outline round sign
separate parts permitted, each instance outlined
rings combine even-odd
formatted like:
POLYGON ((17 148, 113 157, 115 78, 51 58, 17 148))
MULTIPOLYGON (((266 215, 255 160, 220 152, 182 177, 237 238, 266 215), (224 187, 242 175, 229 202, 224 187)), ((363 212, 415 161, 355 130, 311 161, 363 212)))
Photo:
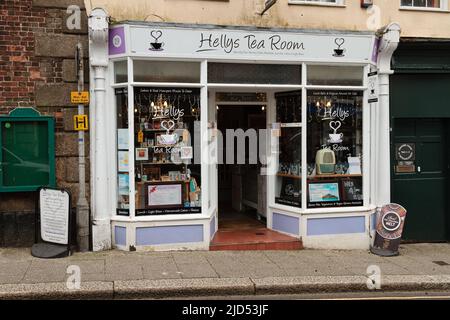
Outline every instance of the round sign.
POLYGON ((377 232, 383 239, 394 240, 400 238, 402 234, 406 212, 406 211, 402 206, 395 204, 391 204, 384 206, 381 210, 377 225, 377 232))
POLYGON ((117 35, 113 37, 112 42, 114 46, 114 47, 119 48, 122 44, 122 38, 118 35, 117 35))
POLYGON ((384 228, 388 231, 393 232, 399 229, 401 225, 401 218, 396 212, 390 211, 385 214, 382 218, 382 224, 384 228))
POLYGON ((9 123, 5 123, 5 128, 7 129, 11 128, 11 124, 9 123))
POLYGON ((400 160, 407 161, 412 160, 414 156, 414 147, 409 144, 403 144, 398 147, 398 152, 397 150, 398 157, 400 160))

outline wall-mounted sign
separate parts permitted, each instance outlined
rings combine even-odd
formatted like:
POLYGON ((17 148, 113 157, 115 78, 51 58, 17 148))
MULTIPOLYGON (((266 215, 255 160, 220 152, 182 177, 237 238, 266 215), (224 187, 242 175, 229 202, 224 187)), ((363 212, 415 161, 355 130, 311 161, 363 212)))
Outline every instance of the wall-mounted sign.
POLYGON ((88 131, 89 129, 89 125, 88 116, 86 115, 75 115, 74 118, 74 130, 79 131, 88 131))
POLYGON ((378 73, 376 72, 372 72, 368 74, 368 90, 369 88, 368 97, 368 102, 371 103, 375 103, 379 101, 378 86, 378 73))
POLYGON ((176 27, 140 26, 130 26, 130 53, 154 57, 183 57, 219 59, 247 59, 276 60, 280 61, 287 60, 307 60, 318 61, 347 60, 365 62, 371 62, 375 38, 373 35, 345 33, 328 34, 322 33, 302 33, 291 31, 272 31, 227 29, 185 28, 176 27))
POLYGON ((372 253, 382 256, 395 256, 399 254, 398 251, 404 226, 407 210, 400 205, 396 204, 389 204, 382 207, 378 215, 376 231, 376 235, 373 247, 371 249, 372 253))
POLYGON ((399 161, 415 161, 416 147, 415 143, 399 143, 395 144, 395 152, 396 160, 399 161))
POLYGON ((89 104, 90 100, 88 91, 80 92, 76 91, 72 91, 74 92, 71 92, 71 103, 74 104, 89 104))

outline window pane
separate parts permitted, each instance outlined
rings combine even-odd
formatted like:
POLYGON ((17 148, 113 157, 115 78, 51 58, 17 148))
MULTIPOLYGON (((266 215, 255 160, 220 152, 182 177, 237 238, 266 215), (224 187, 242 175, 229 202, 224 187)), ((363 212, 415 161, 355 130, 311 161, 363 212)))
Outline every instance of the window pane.
POLYGON ((114 69, 115 79, 115 83, 124 83, 128 82, 127 67, 127 61, 119 61, 114 63, 114 69))
POLYGON ((147 215, 201 213, 201 168, 200 161, 195 161, 194 152, 200 148, 200 89, 137 88, 135 92, 135 114, 134 118, 135 134, 136 212, 136 216, 147 215))
POLYGON ((301 107, 301 91, 276 94, 277 112, 277 122, 276 126, 279 130, 279 145, 278 168, 275 187, 275 203, 297 207, 301 207, 301 170, 302 148, 301 107))
POLYGON ((307 85, 332 85, 363 86, 363 67, 349 67, 329 66, 315 65, 311 65, 307 67, 308 77, 307 85))
POLYGON ((169 82, 192 83, 200 83, 200 63, 192 62, 176 62, 154 61, 134 61, 134 82, 169 82))
POLYGON ((308 184, 308 208, 359 206, 363 206, 362 173, 362 128, 362 111, 363 99, 362 92, 354 91, 308 91, 308 135, 307 140, 308 184))
POLYGON ((129 181, 128 153, 129 151, 128 112, 128 98, 127 89, 123 88, 115 90, 116 97, 117 119, 117 138, 118 160, 118 209, 117 213, 120 215, 129 215, 129 198, 130 194, 129 181))
POLYGON ((208 82, 211 83, 250 84, 292 84, 297 85, 301 84, 301 66, 295 65, 258 64, 242 64, 220 63, 208 63, 208 82))

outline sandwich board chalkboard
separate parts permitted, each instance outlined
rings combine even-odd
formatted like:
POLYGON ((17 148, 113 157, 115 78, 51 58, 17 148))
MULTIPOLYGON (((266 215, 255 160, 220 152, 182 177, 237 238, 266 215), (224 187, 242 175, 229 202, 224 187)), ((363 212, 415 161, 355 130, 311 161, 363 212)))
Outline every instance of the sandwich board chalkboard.
POLYGON ((71 255, 70 247, 71 243, 72 226, 70 213, 71 203, 71 197, 69 192, 65 190, 46 188, 40 188, 38 191, 38 196, 36 216, 36 230, 35 243, 32 248, 32 255, 36 257, 49 259, 54 258, 61 258, 71 255))

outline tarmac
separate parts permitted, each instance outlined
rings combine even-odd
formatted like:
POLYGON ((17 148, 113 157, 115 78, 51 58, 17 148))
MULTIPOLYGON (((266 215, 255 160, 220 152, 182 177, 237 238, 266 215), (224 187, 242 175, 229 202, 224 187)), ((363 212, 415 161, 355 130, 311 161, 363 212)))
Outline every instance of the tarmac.
POLYGON ((380 257, 363 250, 236 251, 129 252, 114 250, 103 252, 76 253, 64 259, 45 260, 32 257, 29 249, 0 249, 0 299, 154 299, 184 297, 237 296, 318 293, 366 292, 377 290, 386 292, 401 291, 450 291, 450 244, 405 244, 400 247, 400 255, 396 257, 380 257), (372 275, 374 270, 380 270, 380 276, 372 275), (76 281, 78 273, 80 282, 76 281))

